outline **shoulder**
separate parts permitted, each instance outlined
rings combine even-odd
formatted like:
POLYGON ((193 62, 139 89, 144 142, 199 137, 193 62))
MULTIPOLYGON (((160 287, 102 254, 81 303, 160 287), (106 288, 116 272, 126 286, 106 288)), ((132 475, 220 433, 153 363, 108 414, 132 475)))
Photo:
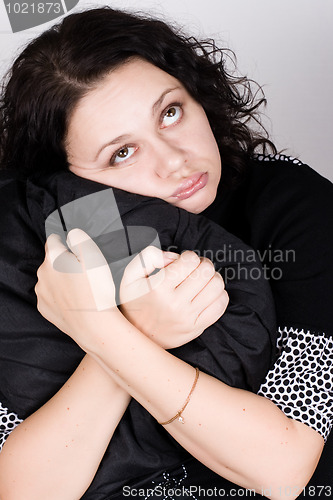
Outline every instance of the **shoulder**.
POLYGON ((332 236, 333 218, 333 184, 305 164, 292 158, 280 155, 271 157, 257 157, 251 162, 249 179, 247 189, 246 206, 247 216, 251 226, 252 240, 251 244, 257 245, 268 244, 275 246, 291 246, 299 251, 303 249, 302 255, 306 254, 309 246, 318 251, 321 245, 327 248, 328 238, 332 236))
POLYGON ((333 320, 331 312, 331 284, 333 280, 333 262, 330 254, 333 244, 333 184, 301 161, 282 155, 276 156, 257 156, 249 159, 247 174, 242 183, 232 192, 224 192, 221 185, 219 195, 207 215, 238 236, 257 251, 261 261, 267 272, 275 301, 278 323, 281 327, 289 326, 330 333, 333 331, 333 320))
POLYGON ((270 155, 265 155, 255 154, 249 161, 249 166, 257 172, 264 181, 268 182, 281 181, 289 179, 301 179, 304 181, 304 185, 307 185, 309 181, 314 181, 324 186, 332 186, 332 184, 329 180, 322 176, 306 163, 297 158, 282 154, 270 155))
POLYGON ((276 301, 280 326, 299 326, 309 328, 310 330, 332 332, 333 327, 330 303, 330 292, 333 279, 333 266, 331 256, 331 249, 333 245, 333 186, 331 182, 320 175, 307 165, 287 157, 259 157, 252 162, 247 202, 249 223, 251 227, 251 244, 261 252, 262 259, 270 268, 278 271, 277 275, 271 277, 271 284, 276 301))
POLYGON ((273 243, 273 239, 283 245, 291 239, 296 243, 302 244, 304 239, 308 241, 312 237, 323 237, 322 233, 326 227, 330 232, 333 220, 333 184, 304 163, 286 156, 260 157, 253 159, 250 166, 250 173, 247 187, 246 206, 247 216, 252 227, 252 236, 260 239, 251 243, 258 244, 262 238, 267 243, 273 243))
POLYGON ((309 209, 315 214, 319 214, 323 207, 332 213, 333 189, 333 184, 307 165, 299 160, 284 155, 266 156, 259 155, 250 162, 250 175, 248 181, 248 204, 252 206, 254 211, 258 207, 262 208, 263 203, 273 211, 283 212, 287 213, 290 209, 295 215, 300 214, 309 209))
POLYGON ((323 237, 326 231, 328 236, 332 234, 333 220, 333 184, 320 175, 307 165, 298 160, 283 155, 263 156, 259 155, 249 160, 247 176, 243 181, 234 191, 225 193, 222 187, 217 199, 208 215, 256 249, 271 245, 278 248, 291 244, 302 247, 305 242, 312 243, 316 240, 317 248, 321 242, 326 246, 327 240, 323 237))

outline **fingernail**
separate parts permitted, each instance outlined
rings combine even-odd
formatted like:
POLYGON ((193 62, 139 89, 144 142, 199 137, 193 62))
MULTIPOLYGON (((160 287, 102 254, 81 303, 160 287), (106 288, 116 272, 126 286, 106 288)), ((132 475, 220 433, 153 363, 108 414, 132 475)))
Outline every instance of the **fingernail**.
POLYGON ((179 256, 179 255, 173 252, 164 252, 164 258, 170 260, 176 260, 179 256))
POLYGON ((73 245, 77 245, 84 242, 85 241, 89 240, 89 236, 83 231, 81 229, 75 228, 68 232, 66 241, 69 247, 73 245))

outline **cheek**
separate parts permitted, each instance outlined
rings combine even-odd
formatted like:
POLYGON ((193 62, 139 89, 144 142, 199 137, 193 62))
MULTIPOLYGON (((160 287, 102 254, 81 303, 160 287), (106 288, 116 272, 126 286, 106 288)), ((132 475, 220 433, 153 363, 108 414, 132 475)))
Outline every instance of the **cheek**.
POLYGON ((149 179, 145 178, 144 172, 139 173, 138 168, 135 172, 133 169, 115 171, 109 170, 103 172, 99 178, 99 182, 101 182, 112 187, 120 189, 129 192, 143 195, 147 194, 147 189, 149 189, 150 185, 149 179))
POLYGON ((199 153, 204 154, 209 157, 219 159, 220 157, 219 150, 213 133, 205 113, 202 111, 193 122, 190 138, 195 150, 199 153))

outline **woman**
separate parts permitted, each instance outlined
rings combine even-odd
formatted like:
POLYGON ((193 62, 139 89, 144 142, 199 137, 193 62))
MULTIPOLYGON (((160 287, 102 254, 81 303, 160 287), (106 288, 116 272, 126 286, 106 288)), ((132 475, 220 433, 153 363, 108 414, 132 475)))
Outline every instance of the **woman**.
MULTIPOLYGON (((118 322, 122 336, 117 338, 117 360, 113 355, 116 339, 108 336, 110 316, 104 313, 98 316, 99 332, 96 345, 96 315, 65 313, 74 297, 80 302, 76 285, 54 274, 48 255, 40 277, 55 283, 51 298, 44 288, 39 292, 42 312, 90 353, 58 398, 70 401, 82 391, 82 371, 90 373, 88 388, 97 407, 112 399, 112 408, 106 408, 94 445, 98 450, 76 477, 64 481, 63 499, 68 494, 68 484, 87 478, 81 487, 84 492, 131 395, 159 421, 165 423, 168 431, 180 444, 221 476, 275 498, 283 496, 296 497, 313 472, 320 454, 328 429, 330 379, 323 379, 329 372, 331 340, 322 332, 330 333, 331 323, 329 307, 323 299, 314 312, 312 299, 327 288, 328 265, 320 249, 321 262, 313 262, 305 251, 310 228, 315 227, 318 245, 326 237, 331 225, 318 215, 331 196, 331 186, 305 166, 293 166, 279 158, 265 164, 251 157, 259 145, 271 145, 267 139, 251 132, 244 122, 256 109, 247 87, 243 96, 235 83, 225 72, 221 61, 212 61, 204 46, 176 35, 162 23, 144 20, 109 10, 98 10, 67 17, 60 30, 42 35, 40 43, 52 47, 52 55, 30 47, 14 67, 40 84, 43 73, 53 99, 47 116, 41 116, 43 96, 36 94, 35 114, 25 112, 26 95, 20 91, 22 79, 13 79, 4 98, 8 120, 5 125, 4 165, 24 170, 69 168, 77 175, 137 193, 136 175, 123 175, 122 171, 136 165, 144 182, 142 195, 156 196, 194 213, 203 211, 222 222, 264 254, 268 268, 272 272, 276 250, 280 252, 280 279, 271 276, 281 330, 285 352, 260 391, 271 398, 294 418, 289 420, 269 399, 232 389, 203 374, 193 380, 193 368, 168 354, 158 343, 144 337, 113 310, 112 323, 118 322), (291 389, 281 384, 276 399, 271 389, 280 372, 289 382, 295 377, 288 372, 293 357, 288 351, 298 342, 305 347, 297 347, 292 373, 303 372, 303 362, 310 365, 312 372, 291 389), (311 211, 297 191, 299 183, 307 190, 318 192, 311 211), (171 420, 169 406, 180 411, 186 402, 185 426, 171 420), (147 107, 147 87, 161 90, 147 107), (44 72, 48 63, 58 78, 56 85, 44 72), (288 262, 283 256, 286 250, 296 250, 295 262, 288 262), (203 133, 190 143, 198 119, 203 133), (314 416, 306 414, 307 397, 315 407, 314 416), (129 363, 126 339, 135 347, 129 363), (68 292, 62 304, 56 288, 68 292), (218 155, 222 158, 223 171, 220 183, 218 155), (324 369, 312 357, 317 350, 324 369), (111 135, 100 140, 101 134, 107 128, 111 135), (148 138, 141 144, 140 127, 148 138), (317 402, 317 387, 324 389, 317 402), (151 363, 142 363, 141 352, 151 363), (297 209, 292 209, 295 199, 299 200, 297 209), (67 115, 60 111, 66 103, 67 115), (115 50, 104 51, 107 44, 115 50), (152 48, 151 39, 159 41, 152 48), (309 270, 304 279, 304 265, 309 270), (312 349, 312 340, 318 348, 312 349)), ((4 465, 2 481, 7 489, 13 473, 17 471, 25 426, 19 426, 8 440, 0 457, 4 465)), ((65 410, 65 418, 74 418, 68 428, 73 428, 84 410, 77 402, 73 417, 65 410)), ((50 242, 49 251, 53 256, 65 251, 59 242, 50 242)), ((74 232, 71 243, 73 248, 82 243, 82 235, 74 232)), ((205 470, 209 485, 218 484, 219 478, 205 470)), ((50 477, 44 473, 40 491, 51 486, 50 477)), ((53 416, 51 403, 39 419, 53 416)), ((86 280, 81 283, 85 296, 89 288, 86 280)), ((30 431, 39 423, 30 420, 30 431)), ((70 433, 69 442, 80 442, 70 433)), ((187 482, 184 476, 176 484, 187 482)), ((77 455, 84 451, 78 446, 77 455)))

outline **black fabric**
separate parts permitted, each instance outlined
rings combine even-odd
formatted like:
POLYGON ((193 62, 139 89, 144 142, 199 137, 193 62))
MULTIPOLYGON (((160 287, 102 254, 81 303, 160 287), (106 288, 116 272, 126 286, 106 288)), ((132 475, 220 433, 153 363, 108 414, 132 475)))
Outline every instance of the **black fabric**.
MULTIPOLYGON (((332 293, 333 275, 333 261, 332 257, 333 239, 333 184, 321 176, 307 165, 284 157, 266 157, 263 161, 253 160, 249 165, 247 176, 239 187, 230 193, 219 192, 215 201, 203 214, 224 227, 261 253, 263 265, 270 269, 278 266, 282 271, 281 280, 270 279, 274 299, 278 325, 282 327, 288 326, 325 334, 329 337, 333 335, 332 293), (291 250, 295 251, 295 259, 281 262, 274 262, 269 253, 263 254, 268 249, 286 251, 291 250)), ((318 466, 308 486, 333 486, 333 436, 331 431, 318 466)), ((314 498, 308 488, 300 498, 314 498)), ((311 490, 317 494, 320 490, 311 490)))
POLYGON ((332 250, 333 244, 333 184, 306 165, 286 160, 271 159, 270 161, 254 161, 250 163, 246 179, 238 189, 228 194, 220 192, 215 201, 203 214, 237 236, 253 248, 259 251, 262 257, 262 263, 270 269, 281 268, 282 276, 279 280, 272 277, 270 282, 275 302, 278 325, 306 328, 313 332, 323 332, 329 335, 333 335, 332 294, 333 270, 332 250), (281 252, 283 261, 274 261, 274 252, 281 252))
MULTIPOLYGON (((333 332, 332 296, 333 268, 332 252, 333 244, 333 187, 332 183, 301 162, 284 157, 266 157, 261 161, 254 159, 249 162, 246 178, 234 191, 226 193, 221 188, 214 203, 203 214, 227 229, 259 252, 261 262, 266 269, 267 277, 276 267, 282 271, 282 276, 277 279, 273 278, 279 275, 273 272, 270 281, 275 304, 278 325, 282 328, 287 326, 330 336, 333 332), (285 258, 281 261, 276 261, 274 251, 280 251, 282 256, 289 255, 289 259, 285 258), (290 258, 290 250, 294 251, 295 259, 290 258)), ((248 495, 259 497, 228 481, 211 471, 194 459, 185 460, 186 476, 185 480, 181 466, 157 478, 155 482, 171 488, 187 487, 187 491, 180 489, 181 494, 174 499, 231 497, 242 498, 248 495), (194 487, 192 497, 188 493, 191 486, 194 487), (195 488, 202 488, 200 497, 195 488), (216 487, 216 493, 211 492, 216 487)), ((333 490, 333 434, 331 431, 318 465, 311 479, 300 495, 299 499, 310 500, 323 495, 330 496, 333 490)), ((154 488, 151 482, 145 482, 143 488, 154 488)), ((161 498, 158 490, 150 499, 161 498)))
MULTIPOLYGON (((1 308, 0 344, 0 402, 24 419, 49 399, 65 382, 75 369, 84 354, 73 341, 42 318, 36 309, 34 290, 36 272, 44 257, 45 219, 58 208, 107 187, 77 177, 67 171, 50 176, 30 179, 26 183, 2 172, 1 183, 0 212, 3 241, 0 252, 0 286, 1 308)), ((195 249, 202 252, 206 249, 212 250, 211 257, 224 245, 229 250, 216 264, 227 277, 228 270, 235 270, 235 278, 226 282, 231 302, 224 316, 196 340, 171 352, 230 385, 256 391, 275 358, 276 324, 270 289, 265 279, 248 279, 251 269, 260 270, 259 260, 242 261, 242 273, 238 273, 237 249, 245 253, 251 249, 217 225, 200 216, 190 214, 158 200, 113 190, 124 226, 148 226, 157 229, 162 247, 166 249, 173 245, 173 250, 195 249)), ((132 401, 113 437, 94 480, 83 498, 96 500, 107 498, 118 491, 130 478, 134 481, 152 477, 159 471, 175 465, 188 458, 188 454, 169 435, 138 403, 132 401)), ((87 214, 87 230, 94 225, 94 218, 87 214)), ((66 220, 66 226, 75 225, 75 221, 66 220)))

